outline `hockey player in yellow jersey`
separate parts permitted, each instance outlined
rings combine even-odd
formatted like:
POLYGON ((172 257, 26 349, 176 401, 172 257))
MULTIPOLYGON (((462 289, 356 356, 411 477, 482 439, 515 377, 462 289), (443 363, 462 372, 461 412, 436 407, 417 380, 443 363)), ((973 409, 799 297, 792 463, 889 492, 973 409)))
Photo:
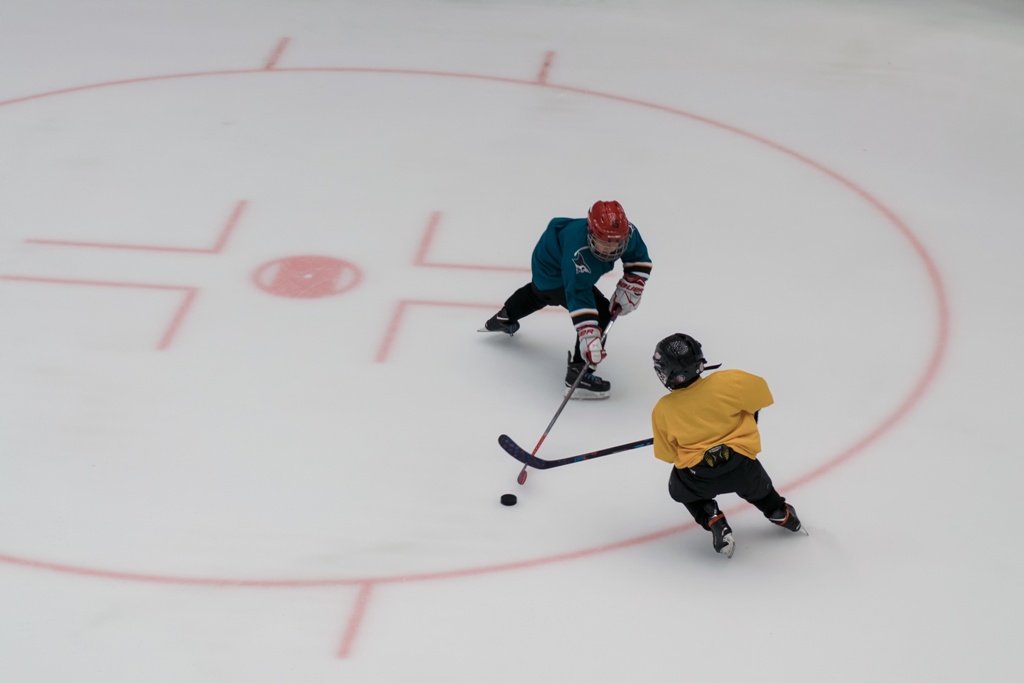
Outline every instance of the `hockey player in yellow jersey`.
POLYGON ((731 558, 736 544, 729 526, 714 497, 721 494, 735 493, 759 509, 769 521, 788 530, 806 534, 795 511, 775 489, 771 479, 757 458, 761 450, 760 434, 757 423, 759 411, 773 404, 773 398, 765 379, 739 370, 720 370, 703 377, 704 371, 717 369, 720 365, 706 366, 701 344, 689 335, 676 333, 657 343, 653 358, 655 373, 671 393, 659 399, 652 412, 654 454, 658 459, 674 464, 669 481, 669 496, 684 505, 701 527, 712 532, 714 550, 731 558))

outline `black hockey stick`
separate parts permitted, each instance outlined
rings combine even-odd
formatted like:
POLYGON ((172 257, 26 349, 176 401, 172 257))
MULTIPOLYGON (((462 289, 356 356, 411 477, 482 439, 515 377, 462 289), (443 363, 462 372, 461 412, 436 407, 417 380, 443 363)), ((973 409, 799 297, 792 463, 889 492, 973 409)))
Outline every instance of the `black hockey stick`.
POLYGON ((511 456, 524 464, 524 471, 526 466, 532 467, 536 469, 547 469, 601 457, 612 454, 653 445, 653 437, 574 456, 552 460, 545 460, 537 457, 522 448, 506 435, 501 435, 498 440, 500 446, 511 456))
MULTIPOLYGON (((585 363, 579 374, 565 395, 561 404, 542 435, 533 450, 529 455, 533 457, 539 449, 558 418, 575 391, 590 368, 589 363, 585 363)), ((517 484, 524 485, 527 478, 527 466, 525 463, 523 468, 517 477, 517 484)), ((605 329, 601 339, 603 343, 607 336, 608 332, 617 319, 618 315, 614 314, 611 318, 605 329)))

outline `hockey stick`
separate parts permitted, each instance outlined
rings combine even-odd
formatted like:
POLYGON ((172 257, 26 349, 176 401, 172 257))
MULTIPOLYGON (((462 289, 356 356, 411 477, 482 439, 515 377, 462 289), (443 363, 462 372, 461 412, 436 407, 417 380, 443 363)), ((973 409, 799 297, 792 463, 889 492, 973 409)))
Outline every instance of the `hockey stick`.
MULTIPOLYGON (((561 404, 529 456, 533 458, 563 410, 591 366, 586 363, 565 395, 561 404)), ((524 485, 527 478, 527 466, 525 463, 523 468, 517 477, 517 484, 524 485)), ((602 338, 602 344, 616 319, 618 315, 613 315, 605 329, 602 338)))
POLYGON ((501 435, 498 440, 500 446, 512 457, 530 467, 537 469, 547 469, 601 457, 612 454, 653 445, 653 438, 648 438, 579 455, 553 460, 545 460, 527 452, 506 435, 501 435))

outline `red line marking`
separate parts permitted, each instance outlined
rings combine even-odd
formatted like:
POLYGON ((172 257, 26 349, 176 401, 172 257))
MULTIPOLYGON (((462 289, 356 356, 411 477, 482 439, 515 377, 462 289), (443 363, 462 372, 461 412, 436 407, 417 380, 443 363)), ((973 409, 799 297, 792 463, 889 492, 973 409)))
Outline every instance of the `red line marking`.
POLYGON ((344 580, 259 580, 235 579, 200 577, 179 577, 116 571, 79 567, 0 554, 0 562, 35 569, 65 574, 97 578, 172 585, 191 585, 212 587, 273 588, 311 588, 356 585, 367 582, 367 579, 344 580))
POLYGON ((0 280, 31 282, 42 283, 93 286, 150 289, 168 291, 189 291, 196 288, 176 285, 166 285, 146 283, 134 283, 107 281, 79 280, 75 279, 49 278, 30 276, 0 275, 0 280))
POLYGON ((501 305, 419 300, 399 300, 395 307, 383 340, 375 360, 379 363, 385 362, 388 357, 402 319, 408 306, 420 305, 425 306, 435 306, 465 308, 484 308, 497 310, 501 305))
POLYGON ((186 314, 192 305, 197 295, 197 290, 194 288, 189 288, 185 295, 185 297, 174 316, 171 322, 157 346, 158 350, 166 350, 172 342, 186 314))
POLYGON ((321 588, 347 586, 371 586, 386 584, 403 584, 413 581, 426 581, 443 580, 537 567, 581 558, 634 546, 660 539, 699 527, 693 521, 643 535, 604 545, 548 556, 493 565, 417 574, 382 577, 287 579, 242 579, 207 577, 185 577, 115 571, 68 565, 0 554, 0 563, 70 575, 170 585, 187 585, 229 588, 321 588))
POLYGON ((413 260, 413 266, 451 269, 478 270, 487 271, 531 273, 531 269, 521 267, 444 263, 428 262, 426 259, 441 220, 441 212, 433 212, 430 218, 413 260))
POLYGON ((127 288, 183 292, 185 296, 183 301, 177 310, 170 324, 162 336, 157 346, 157 350, 166 350, 172 342, 187 312, 191 306, 198 292, 198 288, 185 286, 101 281, 81 280, 24 276, 0 275, 0 280, 49 284, 107 287, 116 288, 127 288))
POLYGON ((248 204, 245 199, 237 202, 213 247, 207 248, 193 248, 115 243, 107 243, 29 238, 24 241, 27 243, 42 244, 54 246, 61 246, 116 249, 167 252, 184 253, 219 254, 223 250, 248 204))
POLYGON ((424 265, 426 261, 426 255, 432 242, 441 218, 441 212, 436 211, 431 214, 426 228, 413 261, 413 265, 420 266, 424 265))
POLYGON ((211 253, 218 254, 224 249, 230 237, 233 233, 243 213, 248 205, 248 200, 239 200, 236 204, 222 230, 220 235, 213 248, 211 253))
POLYGON ((213 253, 208 249, 152 246, 144 245, 114 244, 63 240, 54 240, 34 238, 25 239, 25 243, 41 244, 56 246, 96 248, 130 250, 159 251, 168 252, 191 253, 213 253))
POLYGON ((290 41, 290 37, 284 37, 279 41, 267 61, 264 65, 263 70, 274 70, 288 45, 290 41))
POLYGON ((366 609, 373 586, 373 582, 366 582, 361 584, 354 608, 345 631, 338 653, 338 658, 347 658, 350 654, 356 637, 362 624, 366 609))
POLYGON ((553 51, 547 51, 544 55, 543 63, 536 80, 537 84, 546 85, 548 81, 548 78, 555 54, 553 51))
MULTIPOLYGON (((51 97, 103 88, 180 79, 244 75, 264 73, 269 69, 230 69, 211 71, 176 73, 114 80, 64 88, 0 101, 0 106, 23 103, 51 97)), ((271 71, 286 73, 349 73, 353 74, 446 77, 534 86, 535 82, 518 78, 494 76, 484 76, 464 73, 411 69, 361 67, 291 67, 282 69, 276 68, 271 71)), ((602 96, 595 92, 594 96, 602 96)))
POLYGON ((405 307, 408 303, 403 300, 399 300, 395 307, 376 357, 375 362, 381 363, 386 361, 395 338, 400 321, 403 316, 405 307))

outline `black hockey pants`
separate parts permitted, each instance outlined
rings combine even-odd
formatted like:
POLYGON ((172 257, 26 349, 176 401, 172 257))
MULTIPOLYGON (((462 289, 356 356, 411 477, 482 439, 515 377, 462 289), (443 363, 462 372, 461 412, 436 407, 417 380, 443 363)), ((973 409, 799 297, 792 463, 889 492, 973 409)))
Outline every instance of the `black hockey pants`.
MULTIPOLYGON (((504 305, 506 311, 512 321, 517 321, 547 306, 560 306, 567 309, 567 300, 565 290, 561 288, 549 290, 539 290, 534 283, 530 282, 517 290, 507 299, 504 305)), ((598 314, 600 329, 605 330, 611 318, 610 309, 610 301, 595 285, 592 289, 598 314)), ((577 337, 574 350, 573 363, 582 363, 582 358, 577 337)))
POLYGON ((759 509, 766 518, 783 507, 785 500, 775 489, 768 474, 759 461, 734 452, 728 461, 716 467, 709 467, 702 464, 692 468, 680 469, 673 466, 668 487, 671 498, 685 506, 699 525, 708 530, 708 515, 703 506, 714 499, 716 495, 734 493, 759 509))

